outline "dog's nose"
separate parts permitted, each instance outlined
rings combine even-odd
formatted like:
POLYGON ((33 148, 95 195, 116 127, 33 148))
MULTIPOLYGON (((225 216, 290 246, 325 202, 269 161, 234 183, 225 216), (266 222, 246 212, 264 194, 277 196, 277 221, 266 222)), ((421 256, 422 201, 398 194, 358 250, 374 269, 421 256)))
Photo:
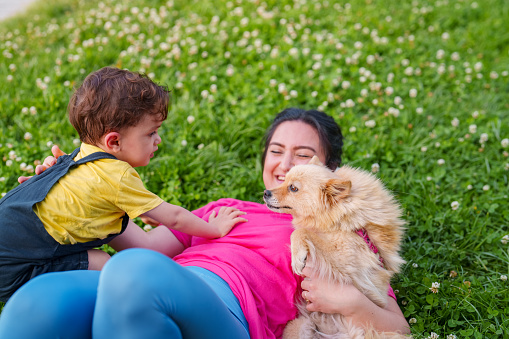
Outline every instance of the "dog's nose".
POLYGON ((264 193, 264 199, 267 199, 271 197, 272 196, 272 192, 269 190, 265 190, 264 193))

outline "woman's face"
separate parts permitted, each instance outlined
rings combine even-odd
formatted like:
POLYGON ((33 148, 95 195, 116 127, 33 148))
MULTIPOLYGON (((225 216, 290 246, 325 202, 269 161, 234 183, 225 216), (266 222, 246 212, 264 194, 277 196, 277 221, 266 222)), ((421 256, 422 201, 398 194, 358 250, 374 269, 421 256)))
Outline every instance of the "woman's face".
POLYGON ((263 179, 266 189, 274 189, 284 181, 286 173, 295 165, 308 163, 314 155, 317 155, 321 162, 325 163, 325 155, 320 143, 319 136, 315 128, 301 121, 287 121, 280 124, 276 129, 272 137, 268 146, 265 161, 263 172, 263 179))

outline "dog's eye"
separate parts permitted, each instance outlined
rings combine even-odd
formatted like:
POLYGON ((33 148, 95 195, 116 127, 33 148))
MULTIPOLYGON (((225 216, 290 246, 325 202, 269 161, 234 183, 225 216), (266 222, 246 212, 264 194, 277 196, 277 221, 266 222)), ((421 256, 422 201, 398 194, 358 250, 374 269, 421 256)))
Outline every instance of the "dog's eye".
POLYGON ((290 185, 289 188, 290 191, 293 192, 297 192, 298 190, 298 188, 296 186, 292 185, 290 185))

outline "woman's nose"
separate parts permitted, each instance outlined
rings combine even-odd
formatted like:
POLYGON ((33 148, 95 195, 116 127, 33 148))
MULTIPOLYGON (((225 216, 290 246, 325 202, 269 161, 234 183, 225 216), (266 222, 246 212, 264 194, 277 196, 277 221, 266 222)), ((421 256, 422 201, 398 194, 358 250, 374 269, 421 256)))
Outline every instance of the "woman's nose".
POLYGON ((293 157, 290 155, 286 155, 281 161, 279 166, 284 172, 288 172, 294 165, 293 157))

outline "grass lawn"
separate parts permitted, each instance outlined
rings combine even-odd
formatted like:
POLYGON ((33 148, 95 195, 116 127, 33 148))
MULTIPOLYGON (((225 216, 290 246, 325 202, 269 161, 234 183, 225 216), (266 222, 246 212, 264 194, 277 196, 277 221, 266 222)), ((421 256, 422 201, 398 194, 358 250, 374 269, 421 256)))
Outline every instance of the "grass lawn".
POLYGON ((148 73, 154 80, 172 88, 172 108, 161 132, 163 141, 149 166, 138 169, 148 188, 170 202, 192 210, 216 199, 228 197, 261 202, 263 188, 261 178, 261 136, 275 114, 286 107, 320 108, 335 118, 345 134, 344 163, 373 171, 395 192, 403 207, 408 225, 402 253, 407 262, 392 284, 415 338, 505 338, 509 336, 509 243, 509 3, 505 0, 424 0, 402 1, 380 0, 325 1, 311 0, 242 0, 220 1, 176 0, 102 0, 54 0, 42 2, 25 15, 0 22, 0 194, 17 186, 17 177, 31 173, 36 164, 49 154, 53 143, 70 152, 80 143, 66 116, 66 106, 73 87, 92 71, 110 65, 148 73))

